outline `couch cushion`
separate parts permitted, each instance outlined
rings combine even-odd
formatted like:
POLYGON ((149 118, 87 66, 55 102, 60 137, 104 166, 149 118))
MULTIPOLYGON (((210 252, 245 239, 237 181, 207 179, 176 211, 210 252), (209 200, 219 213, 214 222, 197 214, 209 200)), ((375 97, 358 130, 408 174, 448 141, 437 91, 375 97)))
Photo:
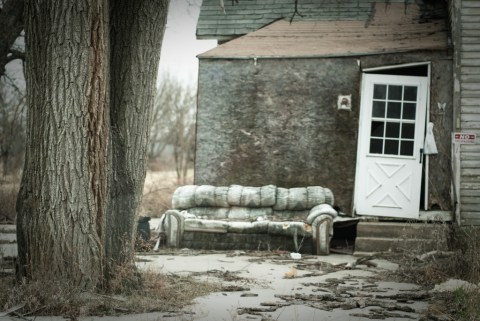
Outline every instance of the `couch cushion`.
POLYGON ((232 207, 229 212, 228 215, 228 219, 231 220, 247 220, 252 221, 256 220, 260 217, 265 219, 270 216, 272 215, 272 208, 270 207, 259 208, 239 207, 232 207))
POLYGON ((192 185, 187 185, 179 187, 175 190, 175 191, 172 198, 172 205, 173 209, 186 209, 191 208, 196 206, 195 201, 195 191, 197 187, 198 186, 192 185))
POLYGON ((274 205, 276 201, 276 186, 272 185, 268 185, 260 187, 256 187, 235 185, 230 185, 228 192, 228 202, 230 206, 249 207, 270 207, 274 205))
POLYGON ((296 211, 303 210, 308 210, 319 204, 328 204, 333 205, 334 200, 333 195, 330 189, 319 186, 309 186, 311 187, 283 188, 277 188, 276 202, 272 209, 277 211, 286 210, 292 210, 296 211))

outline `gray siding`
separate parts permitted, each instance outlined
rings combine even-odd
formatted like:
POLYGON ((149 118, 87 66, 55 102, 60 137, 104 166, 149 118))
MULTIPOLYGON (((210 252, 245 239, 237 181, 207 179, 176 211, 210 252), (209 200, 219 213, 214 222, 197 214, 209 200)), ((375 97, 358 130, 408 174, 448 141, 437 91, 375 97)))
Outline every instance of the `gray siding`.
MULTIPOLYGON (((456 131, 471 132, 480 137, 480 1, 470 1, 452 0, 450 10, 455 50, 455 74, 456 131)), ((456 154, 456 177, 458 200, 459 223, 465 225, 480 225, 480 143, 473 145, 460 145, 456 154)))

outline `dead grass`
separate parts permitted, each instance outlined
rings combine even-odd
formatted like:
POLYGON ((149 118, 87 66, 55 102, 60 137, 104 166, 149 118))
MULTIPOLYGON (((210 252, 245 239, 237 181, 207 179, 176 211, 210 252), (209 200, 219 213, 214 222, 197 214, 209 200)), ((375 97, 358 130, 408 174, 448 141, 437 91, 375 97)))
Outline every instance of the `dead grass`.
POLYGON ((65 281, 55 280, 48 282, 41 282, 17 283, 12 275, 0 277, 0 310, 4 311, 20 304, 22 307, 16 311, 20 316, 39 315, 55 315, 64 316, 76 320, 79 316, 94 315, 109 315, 154 312, 167 312, 177 311, 186 305, 191 304, 194 298, 201 296, 220 289, 220 284, 200 282, 191 277, 182 277, 171 275, 160 274, 153 271, 144 271, 140 272, 126 268, 117 272, 117 278, 113 280, 111 290, 107 293, 87 293, 79 290, 65 281), (130 281, 137 278, 141 279, 140 286, 132 287, 130 281))
MULTIPOLYGON (((450 229, 449 247, 450 251, 448 256, 434 255, 427 260, 419 260, 418 253, 405 253, 397 258, 400 267, 396 274, 401 280, 431 287, 450 279, 461 279, 480 286, 480 227, 469 226, 465 227, 449 227, 443 223, 435 227, 439 236, 446 227, 450 229)), ((450 320, 469 321, 480 320, 480 288, 461 288, 453 292, 433 294, 433 302, 422 320, 450 320), (439 314, 443 318, 436 318, 439 314)))
POLYGON ((397 256, 397 260, 400 265, 398 273, 403 280, 424 285, 432 285, 437 284, 451 278, 462 279, 474 283, 480 283, 480 227, 453 227, 447 224, 430 225, 431 232, 438 236, 438 244, 442 242, 442 235, 448 234, 449 238, 447 241, 450 255, 446 257, 442 256, 439 248, 439 255, 434 255, 428 260, 419 260, 419 254, 425 253, 425 250, 409 251, 397 256))
POLYGON ((184 183, 178 183, 175 171, 148 171, 146 177, 144 188, 142 203, 140 209, 140 214, 144 216, 159 217, 169 209, 171 209, 172 200, 172 196, 176 188, 182 185, 193 184, 193 170, 189 170, 186 182, 184 183))

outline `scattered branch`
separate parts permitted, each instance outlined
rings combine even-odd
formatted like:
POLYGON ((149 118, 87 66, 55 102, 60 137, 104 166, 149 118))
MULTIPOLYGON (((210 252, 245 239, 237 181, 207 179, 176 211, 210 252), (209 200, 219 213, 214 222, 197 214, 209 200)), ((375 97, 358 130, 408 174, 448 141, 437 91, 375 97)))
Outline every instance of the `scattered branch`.
POLYGON ((419 261, 426 261, 433 260, 436 258, 445 258, 453 256, 456 253, 449 251, 433 251, 422 254, 416 257, 419 261))

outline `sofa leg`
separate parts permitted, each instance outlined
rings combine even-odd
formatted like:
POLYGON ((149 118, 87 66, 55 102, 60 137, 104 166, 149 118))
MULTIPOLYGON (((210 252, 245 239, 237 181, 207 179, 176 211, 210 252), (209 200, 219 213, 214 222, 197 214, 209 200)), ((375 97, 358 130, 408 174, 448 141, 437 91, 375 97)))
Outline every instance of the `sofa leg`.
POLYGON ((331 217, 327 215, 322 215, 317 217, 312 224, 313 233, 312 233, 314 245, 314 250, 316 255, 328 255, 330 251, 330 233, 332 221, 331 217))

